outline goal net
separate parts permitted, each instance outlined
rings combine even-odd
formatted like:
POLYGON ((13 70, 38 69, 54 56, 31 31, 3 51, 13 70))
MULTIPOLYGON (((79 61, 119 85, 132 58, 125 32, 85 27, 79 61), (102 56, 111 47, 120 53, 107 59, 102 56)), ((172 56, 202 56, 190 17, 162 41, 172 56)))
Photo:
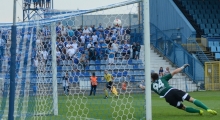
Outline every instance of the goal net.
MULTIPOLYGON (((34 20, 28 24, 22 23, 17 30, 21 32, 17 35, 23 44, 18 49, 22 50, 20 63, 25 65, 19 66, 23 68, 18 69, 19 75, 26 74, 22 78, 25 82, 21 82, 17 84, 16 91, 23 91, 23 94, 18 96, 15 103, 16 109, 15 115, 16 119, 61 119, 76 120, 101 119, 106 120, 110 119, 123 120, 128 120, 143 119, 145 115, 145 106, 144 91, 138 87, 140 82, 144 80, 144 66, 140 55, 141 49, 140 45, 143 41, 141 36, 143 28, 142 21, 141 0, 131 0, 88 10, 60 11, 60 14, 54 14, 52 10, 48 12, 46 18, 42 20, 34 20), (97 77, 92 77, 94 75, 97 77)), ((6 112, 1 115, 4 116, 6 112)))

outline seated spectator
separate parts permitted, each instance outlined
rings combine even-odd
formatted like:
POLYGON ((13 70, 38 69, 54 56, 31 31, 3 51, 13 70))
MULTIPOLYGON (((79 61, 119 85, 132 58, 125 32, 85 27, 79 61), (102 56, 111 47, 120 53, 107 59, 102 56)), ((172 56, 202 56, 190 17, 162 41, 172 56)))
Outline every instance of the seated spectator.
POLYGON ((63 41, 61 41, 57 44, 57 48, 58 47, 60 52, 62 52, 62 49, 65 47, 63 41))
POLYGON ((98 37, 95 32, 94 32, 92 36, 93 42, 93 43, 98 41, 98 37))
POLYGON ((79 65, 84 68, 84 72, 85 70, 85 68, 87 64, 86 54, 82 54, 79 60, 79 65))
POLYGON ((38 4, 38 0, 33 0, 34 4, 35 9, 36 8, 38 4))
POLYGON ((89 61, 92 60, 96 60, 95 51, 94 45, 92 43, 91 46, 88 50, 89 54, 89 61))
POLYGON ((93 42, 90 42, 88 43, 86 48, 89 49, 91 47, 92 43, 93 42))
POLYGON ((136 55, 137 47, 135 42, 133 42, 132 49, 132 59, 135 59, 136 57, 136 55))
POLYGON ((110 35, 107 35, 105 39, 105 43, 108 44, 110 43, 111 37, 110 35))
POLYGON ((72 41, 67 41, 66 48, 67 49, 71 48, 69 47, 73 45, 70 43, 72 41))
POLYGON ((70 47, 67 51, 68 59, 72 59, 75 53, 76 53, 76 49, 74 48, 72 47, 74 46, 70 46, 70 47))
POLYGON ((108 45, 104 42, 100 42, 101 52, 102 59, 103 57, 105 60, 106 57, 106 53, 108 45))
POLYGON ((131 30, 129 27, 125 30, 125 40, 130 40, 130 36, 131 30))
POLYGON ((159 77, 161 78, 163 75, 163 67, 160 67, 159 72, 159 77))
POLYGON ((74 32, 69 25, 68 28, 67 33, 69 37, 73 37, 74 36, 74 32))
POLYGON ((81 43, 85 43, 85 40, 86 38, 84 33, 82 33, 82 35, 80 37, 81 43))
POLYGON ((50 8, 50 1, 52 0, 46 0, 46 8, 50 8))
POLYGON ((63 48, 61 52, 61 58, 62 60, 66 60, 67 58, 67 53, 65 48, 63 48))
POLYGON ((0 38, 0 59, 3 55, 4 50, 5 42, 4 40, 0 38))
POLYGON ((122 51, 123 59, 128 59, 128 58, 130 55, 130 44, 128 44, 126 40, 124 40, 124 44, 122 44, 122 51))
POLYGON ((117 40, 113 40, 115 41, 112 43, 112 48, 115 52, 115 57, 117 57, 118 49, 119 51, 119 46, 117 42, 117 40))
POLYGON ((110 35, 110 31, 109 28, 106 28, 104 31, 104 37, 106 37, 109 33, 110 35))
POLYGON ((94 24, 93 26, 92 24, 92 28, 91 26, 93 32, 96 32, 97 31, 94 24))
POLYGON ((66 36, 67 34, 66 28, 63 26, 62 25, 61 34, 62 36, 66 36))
POLYGON ((98 44, 97 42, 95 45, 95 52, 96 60, 101 60, 101 50, 99 45, 98 44))
POLYGON ((35 70, 37 70, 38 65, 39 61, 40 60, 36 57, 35 56, 34 63, 35 70))
POLYGON ((139 59, 141 47, 140 43, 137 42, 136 49, 136 59, 139 59))
POLYGON ((78 49, 78 50, 81 54, 85 53, 85 50, 83 44, 81 43, 78 49))
POLYGON ((113 49, 112 45, 111 45, 108 51, 108 55, 109 65, 113 65, 114 64, 115 52, 113 49))
POLYGON ((118 31, 119 31, 119 40, 124 40, 124 29, 121 25, 118 31))
POLYGON ((41 50, 41 53, 43 60, 45 62, 45 66, 47 63, 48 57, 48 53, 45 48, 42 52, 41 50))
POLYGON ((78 45, 76 41, 77 40, 73 40, 72 44, 70 45, 74 47, 73 48, 77 50, 78 49, 78 45))
POLYGON ((99 23, 99 27, 96 29, 102 33, 104 30, 101 23, 99 23))
POLYGON ((165 76, 171 73, 170 72, 170 71, 168 66, 165 70, 163 75, 165 76))
POLYGON ((60 53, 59 48, 56 48, 56 53, 57 63, 58 67, 61 59, 61 51, 60 53))
POLYGON ((98 38, 98 42, 103 41, 104 41, 104 39, 101 33, 98 38))
POLYGON ((86 25, 84 29, 83 30, 84 35, 85 34, 89 34, 90 32, 87 26, 86 25))

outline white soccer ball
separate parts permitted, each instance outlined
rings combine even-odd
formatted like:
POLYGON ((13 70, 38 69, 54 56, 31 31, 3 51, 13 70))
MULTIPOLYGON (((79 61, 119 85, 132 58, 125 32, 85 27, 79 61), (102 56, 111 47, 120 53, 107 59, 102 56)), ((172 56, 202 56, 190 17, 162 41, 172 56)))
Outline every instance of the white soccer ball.
POLYGON ((115 27, 116 26, 118 27, 121 26, 122 23, 120 19, 115 19, 113 23, 115 27))

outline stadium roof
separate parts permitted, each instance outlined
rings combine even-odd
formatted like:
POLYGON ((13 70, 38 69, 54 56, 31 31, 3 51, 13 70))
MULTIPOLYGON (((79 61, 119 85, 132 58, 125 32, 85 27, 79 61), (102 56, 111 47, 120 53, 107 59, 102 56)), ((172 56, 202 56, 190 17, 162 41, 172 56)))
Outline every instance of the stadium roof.
MULTIPOLYGON (((54 22, 60 21, 61 20, 70 18, 74 16, 79 16, 83 14, 86 14, 94 12, 101 10, 105 10, 118 7, 127 5, 132 4, 143 1, 141 0, 128 0, 123 2, 107 5, 108 6, 103 6, 98 8, 86 10, 83 10, 69 11, 65 13, 63 10, 64 14, 54 16, 50 18, 47 18, 35 21, 32 20, 27 22, 19 22, 15 24, 18 26, 32 26, 41 24, 42 25, 48 24, 54 22)), ((0 27, 11 27, 12 25, 12 23, 0 23, 0 27)), ((60 13, 58 9, 57 12, 59 12, 60 13)), ((56 12, 55 10, 54 12, 56 12)))

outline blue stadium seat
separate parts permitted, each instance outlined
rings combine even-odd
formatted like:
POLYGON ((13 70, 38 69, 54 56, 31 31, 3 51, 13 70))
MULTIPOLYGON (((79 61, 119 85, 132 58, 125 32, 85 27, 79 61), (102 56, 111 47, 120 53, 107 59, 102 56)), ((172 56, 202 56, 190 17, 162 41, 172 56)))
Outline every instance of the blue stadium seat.
POLYGON ((95 61, 91 60, 90 59, 89 64, 95 64, 95 61))
POLYGON ((200 5, 196 5, 196 8, 200 10, 202 9, 202 6, 200 5))
POLYGON ((207 5, 201 5, 202 7, 202 9, 207 9, 207 5))
POLYGON ((217 52, 220 52, 220 46, 217 46, 217 52))
POLYGON ((206 24, 206 28, 209 29, 211 29, 211 27, 212 29, 211 24, 206 24))
POLYGON ((215 19, 215 14, 211 14, 209 15, 210 19, 215 19))
POLYGON ((97 70, 101 70, 100 67, 100 65, 96 65, 95 68, 97 70))
MULTIPOLYGON (((196 22, 197 24, 201 24, 202 23, 202 19, 197 19, 196 22)), ((203 24, 204 24, 204 23, 203 22, 203 24)))
POLYGON ((206 14, 211 14, 211 10, 207 9, 206 12, 206 14))
POLYGON ((209 29, 204 29, 204 32, 206 35, 209 34, 209 29))
POLYGON ((204 10, 200 10, 200 13, 204 15, 206 14, 206 11, 204 10))
POLYGON ((216 29, 217 27, 217 23, 218 25, 219 21, 218 19, 214 19, 213 23, 216 24, 216 29))
POLYGON ((215 47, 219 46, 219 41, 214 41, 214 46, 217 46, 215 47))
POLYGON ((95 70, 95 66, 90 66, 89 69, 91 70, 95 70))
POLYGON ((220 53, 215 53, 215 59, 220 59, 220 53))
POLYGON ((97 64, 101 64, 101 61, 100 60, 96 60, 95 62, 96 66, 97 64))
POLYGON ((217 52, 216 46, 211 46, 211 52, 217 52))
POLYGON ((189 10, 189 13, 190 15, 194 15, 195 14, 193 10, 189 10))
POLYGON ((194 14, 200 15, 198 14, 200 14, 200 10, 194 10, 194 14))
POLYGON ((210 33, 213 34, 215 34, 216 33, 215 29, 210 29, 210 33))
POLYGON ((128 74, 128 72, 127 71, 123 71, 122 75, 123 73, 123 76, 127 76, 128 74))
MULTIPOLYGON (((204 14, 204 17, 199 18, 201 19, 203 18, 208 19, 209 17, 209 15, 208 14, 204 14)), ((203 14, 200 15, 203 16, 203 14)))
POLYGON ((212 28, 214 29, 217 29, 217 24, 212 24, 212 28))
POLYGON ((205 29, 205 27, 206 29, 205 24, 200 24, 200 28, 203 29, 205 29))
POLYGON ((202 19, 202 23, 207 24, 207 19, 202 19))
POLYGON ((208 19, 208 23, 211 24, 213 23, 213 19, 208 19))
POLYGON ((212 9, 211 12, 212 14, 216 14, 217 13, 216 9, 212 9))
POLYGON ((216 33, 220 34, 220 26, 217 30, 216 28, 216 33))
POLYGON ((188 10, 192 9, 191 8, 191 6, 189 5, 185 5, 185 9, 188 10))

